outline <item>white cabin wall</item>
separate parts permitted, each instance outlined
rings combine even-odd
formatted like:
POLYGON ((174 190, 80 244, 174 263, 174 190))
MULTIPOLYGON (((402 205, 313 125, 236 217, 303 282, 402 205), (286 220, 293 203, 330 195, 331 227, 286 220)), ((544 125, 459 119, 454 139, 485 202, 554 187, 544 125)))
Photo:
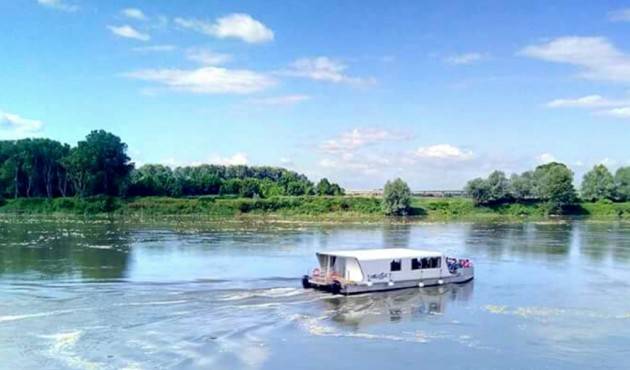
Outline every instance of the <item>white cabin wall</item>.
POLYGON ((361 271, 361 267, 356 259, 352 258, 347 258, 345 262, 345 272, 346 270, 345 278, 351 281, 360 282, 365 280, 365 277, 361 271))
POLYGON ((399 281, 438 278, 449 275, 444 258, 442 257, 440 268, 411 270, 411 258, 402 259, 401 271, 390 271, 390 264, 392 260, 377 260, 359 261, 364 274, 364 281, 381 282, 392 280, 393 281, 399 281))
POLYGON ((392 260, 379 260, 361 261, 360 263, 363 269, 365 276, 365 280, 369 280, 374 282, 389 281, 390 279, 394 281, 410 280, 421 279, 421 270, 411 270, 411 259, 402 259, 401 271, 390 271, 390 264, 392 260))

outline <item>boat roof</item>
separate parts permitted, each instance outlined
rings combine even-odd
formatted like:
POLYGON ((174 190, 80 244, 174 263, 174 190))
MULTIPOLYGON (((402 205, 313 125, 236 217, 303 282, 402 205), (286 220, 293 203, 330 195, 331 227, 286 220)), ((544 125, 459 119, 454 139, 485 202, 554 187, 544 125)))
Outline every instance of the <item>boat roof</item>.
POLYGON ((333 256, 355 258, 359 260, 374 260, 397 259, 406 258, 429 257, 439 257, 443 255, 441 252, 403 248, 382 248, 378 249, 364 249, 346 250, 328 251, 317 253, 320 255, 329 255, 333 256))

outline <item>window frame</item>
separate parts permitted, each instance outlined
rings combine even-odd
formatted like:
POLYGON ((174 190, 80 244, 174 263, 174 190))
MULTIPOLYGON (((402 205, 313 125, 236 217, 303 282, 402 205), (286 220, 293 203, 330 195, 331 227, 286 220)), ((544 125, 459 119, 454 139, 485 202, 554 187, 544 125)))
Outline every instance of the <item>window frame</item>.
POLYGON ((402 271, 402 259, 394 259, 390 261, 390 272, 398 272, 402 271), (394 269, 394 265, 395 267, 397 264, 397 269, 394 269))
POLYGON ((411 270, 414 271, 421 270, 422 268, 421 260, 418 258, 412 258, 411 261, 411 270))

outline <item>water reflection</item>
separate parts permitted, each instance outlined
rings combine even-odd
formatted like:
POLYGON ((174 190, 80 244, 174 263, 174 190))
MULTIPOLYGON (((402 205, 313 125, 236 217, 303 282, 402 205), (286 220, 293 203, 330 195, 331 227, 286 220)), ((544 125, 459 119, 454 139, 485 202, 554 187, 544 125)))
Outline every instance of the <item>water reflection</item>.
POLYGON ((332 311, 331 319, 335 322, 346 326, 350 326, 354 329, 360 329, 366 326, 387 322, 418 319, 428 315, 444 314, 447 310, 449 304, 456 302, 463 302, 471 300, 473 296, 474 280, 465 284, 457 285, 452 284, 444 286, 431 287, 416 289, 415 288, 345 297, 336 297, 322 301, 326 310, 332 311))
POLYGON ((128 233, 111 224, 95 225, 88 227, 75 225, 21 224, 3 228, 0 237, 2 244, 0 251, 0 275, 38 275, 45 278, 117 279, 124 277, 128 264, 131 241, 128 233))
POLYGON ((557 222, 559 223, 534 223, 500 224, 476 223, 471 225, 465 240, 466 247, 474 253, 481 252, 495 259, 504 257, 523 256, 553 260, 562 260, 568 257, 575 232, 574 223, 557 222))
POLYGON ((627 262, 630 258, 630 240, 625 236, 630 230, 630 225, 625 223, 583 223, 577 227, 580 237, 580 243, 579 245, 580 253, 588 257, 594 261, 601 261, 610 258, 613 260, 621 262, 623 261, 627 262))
POLYGON ((398 247, 407 248, 410 246, 411 232, 413 225, 405 224, 392 224, 383 226, 382 233, 382 245, 386 247, 398 247))

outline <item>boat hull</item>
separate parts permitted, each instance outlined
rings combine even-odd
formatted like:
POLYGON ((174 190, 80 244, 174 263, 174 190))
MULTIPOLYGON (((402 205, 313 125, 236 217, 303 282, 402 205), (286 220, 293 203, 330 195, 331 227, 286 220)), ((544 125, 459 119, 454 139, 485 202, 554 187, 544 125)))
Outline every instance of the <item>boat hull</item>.
POLYGON ((325 282, 305 276, 303 280, 303 286, 306 288, 312 288, 336 294, 342 294, 346 295, 395 290, 443 285, 450 284, 461 284, 471 281, 474 277, 474 267, 461 268, 454 274, 437 278, 423 279, 418 279, 399 281, 372 282, 371 284, 362 282, 360 283, 351 283, 345 284, 339 281, 329 282, 325 282))

